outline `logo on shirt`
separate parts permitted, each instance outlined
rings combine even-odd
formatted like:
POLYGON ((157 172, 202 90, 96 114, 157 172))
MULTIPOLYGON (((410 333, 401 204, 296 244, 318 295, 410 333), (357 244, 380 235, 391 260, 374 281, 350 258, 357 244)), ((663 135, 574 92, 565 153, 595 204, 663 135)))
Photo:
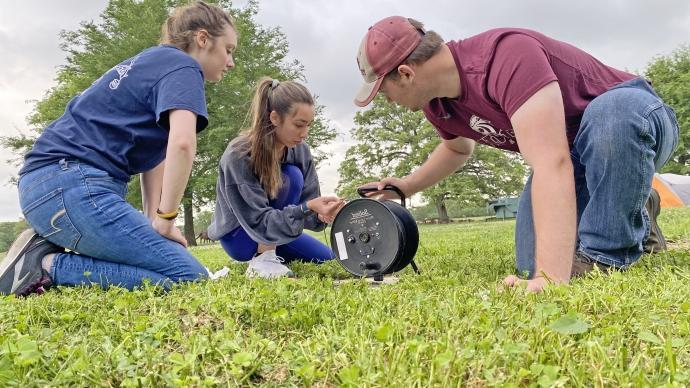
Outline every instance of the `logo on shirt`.
POLYGON ((123 64, 117 65, 113 68, 118 72, 119 77, 112 80, 109 84, 110 89, 115 90, 118 88, 122 80, 127 77, 128 73, 133 67, 135 62, 139 55, 137 55, 127 64, 123 64))
POLYGON ((516 142, 513 136, 506 130, 494 128, 491 122, 474 115, 470 116, 469 127, 483 136, 478 141, 485 144, 497 146, 503 146, 507 144, 514 145, 516 142))

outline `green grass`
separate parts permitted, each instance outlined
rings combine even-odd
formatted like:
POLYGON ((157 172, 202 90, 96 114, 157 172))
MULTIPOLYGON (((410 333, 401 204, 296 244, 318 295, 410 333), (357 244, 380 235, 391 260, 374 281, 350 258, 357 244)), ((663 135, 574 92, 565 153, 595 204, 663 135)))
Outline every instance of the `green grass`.
POLYGON ((213 270, 228 264, 232 273, 223 280, 180 286, 165 294, 152 287, 130 293, 120 289, 60 288, 39 297, 0 299, 0 386, 179 386, 232 385, 299 386, 555 386, 564 385, 625 386, 690 385, 690 208, 663 211, 660 223, 667 237, 675 241, 671 252, 647 257, 628 271, 607 276, 600 274, 572 282, 571 286, 555 286, 540 294, 527 294, 522 290, 499 291, 496 284, 513 269, 513 222, 482 222, 421 227, 422 242, 416 260, 423 274, 416 275, 406 268, 397 284, 373 288, 358 280, 334 287, 333 280, 349 278, 335 262, 322 265, 292 265, 300 279, 270 281, 244 279, 245 265, 231 264, 217 245, 194 248, 193 253, 213 270))

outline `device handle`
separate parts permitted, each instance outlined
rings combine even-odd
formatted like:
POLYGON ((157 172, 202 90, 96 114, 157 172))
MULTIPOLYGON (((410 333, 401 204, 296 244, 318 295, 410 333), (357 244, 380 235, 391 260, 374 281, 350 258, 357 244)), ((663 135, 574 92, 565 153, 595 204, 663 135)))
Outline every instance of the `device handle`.
POLYGON ((396 193, 400 198, 402 207, 406 207, 406 197, 404 193, 397 186, 390 184, 386 184, 382 190, 378 190, 377 186, 362 186, 357 188, 358 194, 362 197, 367 197, 365 194, 378 191, 392 191, 396 193))

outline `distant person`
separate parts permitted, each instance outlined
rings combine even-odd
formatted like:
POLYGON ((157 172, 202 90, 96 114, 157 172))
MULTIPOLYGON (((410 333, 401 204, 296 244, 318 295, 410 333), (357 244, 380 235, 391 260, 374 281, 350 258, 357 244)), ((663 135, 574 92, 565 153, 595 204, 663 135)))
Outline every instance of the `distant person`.
MULTIPOLYGON (((380 92, 389 100, 415 111, 422 110, 443 141, 419 168, 404 178, 386 178, 377 183, 380 189, 387 183, 395 184, 408 196, 432 186, 461 167, 472 154, 475 142, 520 153, 533 170, 519 202, 516 228, 517 270, 526 276, 527 289, 540 291, 548 282, 563 283, 594 269, 626 268, 638 260, 645 249, 657 251, 666 247, 656 221, 660 199, 651 189, 653 174, 669 160, 678 140, 678 124, 673 110, 661 100, 645 79, 605 65, 580 49, 531 30, 512 28, 493 29, 465 39, 445 43, 437 33, 425 30, 421 22, 398 16, 382 19, 368 30, 356 58, 365 83, 354 101, 364 107, 380 92)), ((503 281, 510 286, 524 282, 512 274, 503 281)))
POLYGON ((304 229, 319 231, 332 221, 344 201, 334 196, 321 196, 319 182, 309 146, 305 143, 314 115, 314 100, 305 86, 293 81, 282 81, 265 78, 258 82, 251 109, 251 126, 229 144, 220 161, 215 212, 208 233, 209 238, 219 241, 230 257, 241 262, 248 262, 246 276, 266 278, 293 277, 293 272, 284 264, 294 260, 319 263, 332 259, 334 255, 331 249, 310 235, 303 233, 304 229))
POLYGON ((208 125, 204 80, 217 82, 234 66, 233 53, 238 42, 233 19, 220 8, 198 1, 191 5, 175 9, 162 28, 162 44, 145 50, 115 66, 69 102, 64 114, 46 128, 27 155, 19 174, 19 194, 22 211, 31 227, 19 236, 0 265, 0 294, 26 295, 35 292, 41 293, 51 285, 71 286, 95 284, 105 288, 111 285, 132 289, 146 281, 169 288, 172 283, 206 278, 207 270, 186 250, 187 242, 175 224, 178 208, 189 177, 196 150, 196 134, 208 125), (141 173, 144 211, 143 215, 125 201, 130 176, 141 173))

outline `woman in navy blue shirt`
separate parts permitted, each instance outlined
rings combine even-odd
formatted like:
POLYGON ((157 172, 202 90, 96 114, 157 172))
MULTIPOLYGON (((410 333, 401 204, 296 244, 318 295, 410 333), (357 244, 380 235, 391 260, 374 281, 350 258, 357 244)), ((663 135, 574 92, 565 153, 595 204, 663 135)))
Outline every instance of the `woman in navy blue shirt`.
POLYGON ((69 102, 63 115, 47 127, 26 157, 20 173, 19 192, 21 208, 31 228, 19 236, 0 265, 0 294, 26 294, 44 291, 48 285, 116 285, 130 289, 141 285, 146 280, 167 288, 174 282, 195 280, 207 276, 207 271, 186 249, 187 242, 174 222, 190 173, 196 150, 196 134, 208 125, 203 81, 219 81, 226 72, 234 67, 233 52, 238 42, 233 19, 218 7, 201 2, 175 9, 162 28, 163 44, 147 49, 115 66, 69 102), (143 215, 125 201, 128 180, 140 172, 144 209, 143 215))

